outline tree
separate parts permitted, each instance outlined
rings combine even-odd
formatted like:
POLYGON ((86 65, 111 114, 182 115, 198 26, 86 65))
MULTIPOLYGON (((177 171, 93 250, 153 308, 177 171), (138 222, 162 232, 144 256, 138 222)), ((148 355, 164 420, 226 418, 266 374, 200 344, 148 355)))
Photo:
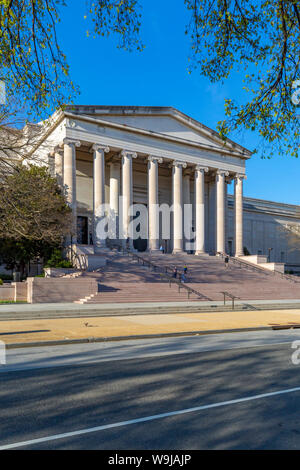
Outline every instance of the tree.
MULTIPOLYGON (((78 89, 71 80, 69 73, 69 67, 65 56, 58 43, 56 30, 57 24, 60 20, 60 10, 67 3, 63 0, 0 0, 0 175, 14 170, 20 161, 32 161, 33 157, 29 151, 36 145, 40 132, 52 123, 46 120, 39 125, 34 126, 27 124, 23 133, 21 130, 28 119, 44 119, 56 109, 63 108, 65 103, 69 104, 78 93, 78 89), (4 104, 1 87, 5 83, 6 101, 4 104)), ((86 0, 86 6, 93 23, 94 35, 107 35, 113 32, 120 36, 119 47, 130 50, 134 47, 142 49, 142 45, 138 37, 140 22, 139 7, 136 0, 121 0, 117 1, 107 0, 86 0)), ((40 159, 36 155, 35 162, 40 159)))
POLYGON ((19 240, 9 239, 0 239, 0 264, 3 264, 7 270, 15 270, 20 271, 22 278, 27 270, 28 265, 33 259, 40 258, 46 260, 51 257, 53 251, 57 249, 55 245, 50 245, 43 241, 29 240, 24 238, 19 240))
MULTIPOLYGON (((60 10, 67 2, 63 0, 0 0, 0 79, 6 82, 8 96, 17 96, 28 105, 27 110, 31 111, 33 115, 47 114, 69 102, 78 90, 69 76, 69 67, 65 56, 59 45, 56 30, 56 26, 60 19, 60 10)), ((134 0, 86 0, 87 13, 91 18, 94 26, 93 30, 95 35, 107 35, 113 32, 119 35, 120 39, 119 47, 130 49, 134 47, 142 48, 138 35, 140 24, 139 20, 140 16, 138 2, 134 0)))
POLYGON ((45 243, 51 245, 61 244, 63 237, 69 234, 72 225, 71 218, 71 210, 66 203, 65 198, 55 179, 49 175, 47 168, 32 165, 28 166, 20 165, 13 173, 0 180, 0 238, 16 241, 21 241, 25 240, 36 243, 45 243))
MULTIPOLYGON (((255 130, 270 147, 268 157, 275 151, 284 154, 299 155, 299 123, 291 96, 299 78, 300 44, 300 9, 299 0, 183 0, 192 17, 185 33, 190 36, 192 53, 189 71, 199 67, 201 73, 213 82, 226 80, 233 71, 240 73, 244 81, 245 103, 239 104, 228 98, 225 103, 226 119, 218 124, 219 133, 225 140, 228 134, 241 128, 255 130)), ((34 115, 55 109, 72 100, 77 91, 69 76, 69 66, 57 40, 56 25, 60 18, 60 8, 69 2, 62 0, 0 0, 0 77, 6 81, 9 96, 16 95, 28 104, 34 115)), ((142 1, 134 0, 86 0, 87 15, 92 21, 94 35, 108 35, 115 32, 119 37, 119 48, 143 50, 144 46, 140 40, 141 12, 142 1)))
POLYGON ((184 0, 192 15, 191 22, 185 33, 191 34, 193 57, 192 66, 200 67, 200 72, 214 82, 224 80, 235 70, 243 71, 246 94, 246 103, 238 104, 228 98, 225 103, 227 119, 219 123, 219 131, 224 138, 232 131, 237 130, 242 126, 247 129, 257 130, 262 139, 270 145, 270 156, 275 150, 282 154, 289 153, 295 156, 299 156, 300 132, 295 107, 291 100, 293 92, 293 85, 299 77, 300 51, 300 5, 298 0, 184 0))

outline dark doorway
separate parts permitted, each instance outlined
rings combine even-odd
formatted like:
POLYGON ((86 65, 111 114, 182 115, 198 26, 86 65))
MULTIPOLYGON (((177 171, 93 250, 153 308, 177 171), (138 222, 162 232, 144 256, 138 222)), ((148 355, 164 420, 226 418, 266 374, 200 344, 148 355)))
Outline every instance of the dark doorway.
POLYGON ((77 219, 77 243, 80 244, 88 244, 88 217, 82 216, 78 216, 77 219))
MULTIPOLYGON (((138 239, 133 240, 133 245, 134 249, 140 252, 144 252, 147 250, 148 246, 148 240, 140 237, 136 238, 138 239)), ((137 233, 140 231, 141 231, 140 223, 139 222, 136 229, 137 233)), ((140 216, 140 212, 138 211, 137 211, 135 216, 133 217, 134 219, 140 216)))

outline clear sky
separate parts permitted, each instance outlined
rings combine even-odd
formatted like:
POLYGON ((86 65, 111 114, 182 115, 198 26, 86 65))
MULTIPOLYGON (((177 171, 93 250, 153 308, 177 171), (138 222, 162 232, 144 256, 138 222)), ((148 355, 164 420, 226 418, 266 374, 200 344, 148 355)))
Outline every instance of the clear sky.
MULTIPOLYGON (((62 21, 58 28, 59 41, 68 59, 72 79, 79 85, 81 93, 75 100, 77 104, 106 105, 172 106, 215 130, 218 121, 224 117, 224 98, 243 99, 241 78, 238 74, 221 84, 212 84, 195 70, 188 75, 189 39, 184 33, 186 25, 189 21, 189 15, 182 0, 140 0, 143 7, 142 30, 142 39, 147 48, 142 52, 127 52, 117 49, 117 38, 87 37, 86 32, 90 25, 83 17, 86 13, 84 0, 69 0, 69 6, 61 9, 62 21)), ((253 197, 300 205, 300 187, 299 183, 300 163, 298 159, 287 157, 274 157, 270 160, 254 156, 247 164, 247 180, 244 187, 245 196, 253 197)), ((256 146, 257 136, 253 133, 231 137, 250 150, 256 146)))

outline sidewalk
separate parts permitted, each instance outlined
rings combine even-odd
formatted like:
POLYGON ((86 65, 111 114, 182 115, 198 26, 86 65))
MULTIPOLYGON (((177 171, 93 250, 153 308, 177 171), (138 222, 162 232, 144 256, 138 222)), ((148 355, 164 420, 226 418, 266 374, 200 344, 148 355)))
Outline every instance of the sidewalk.
MULTIPOLYGON (((112 311, 129 309, 138 311, 138 310, 168 308, 168 309, 177 308, 183 309, 187 307, 195 309, 207 307, 208 312, 211 307, 217 306, 222 307, 225 303, 222 301, 182 301, 180 302, 147 302, 123 303, 89 304, 61 303, 26 304, 0 304, 0 319, 7 314, 22 314, 27 315, 39 313, 60 313, 64 312, 71 315, 73 313, 82 313, 80 314, 95 312, 99 313, 100 315, 108 313, 112 311)), ((235 303, 237 309, 248 304, 253 305, 266 306, 283 305, 297 306, 294 308, 300 308, 300 298, 296 299, 268 300, 236 300, 235 303)), ((226 305, 231 307, 231 299, 226 299, 226 305)))
POLYGON ((290 327, 300 325, 300 309, 287 310, 244 311, 200 313, 139 315, 90 317, 84 318, 66 318, 0 321, 0 340, 7 344, 26 343, 49 341, 59 341, 102 338, 102 339, 111 338, 150 335, 163 335, 168 334, 212 332, 219 330, 250 329, 255 328, 271 328, 289 325, 290 327))

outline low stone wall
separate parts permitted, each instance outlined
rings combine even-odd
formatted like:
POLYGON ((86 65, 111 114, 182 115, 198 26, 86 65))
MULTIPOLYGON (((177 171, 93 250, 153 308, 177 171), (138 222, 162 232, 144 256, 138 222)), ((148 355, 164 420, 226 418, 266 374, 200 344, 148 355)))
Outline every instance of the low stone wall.
POLYGON ((27 289, 28 287, 27 282, 23 281, 24 282, 18 282, 12 283, 12 285, 14 288, 14 301, 20 301, 27 302, 27 289))
POLYGON ((0 300, 3 301, 14 301, 15 291, 15 290, 14 286, 8 284, 6 285, 0 286, 0 300))
POLYGON ((98 292, 98 283, 95 279, 85 278, 72 279, 68 278, 28 278, 26 282, 27 284, 27 303, 57 303, 72 302, 98 292))
POLYGON ((72 268, 44 268, 45 276, 47 278, 57 278, 62 277, 68 274, 76 273, 77 271, 76 269, 72 268))

